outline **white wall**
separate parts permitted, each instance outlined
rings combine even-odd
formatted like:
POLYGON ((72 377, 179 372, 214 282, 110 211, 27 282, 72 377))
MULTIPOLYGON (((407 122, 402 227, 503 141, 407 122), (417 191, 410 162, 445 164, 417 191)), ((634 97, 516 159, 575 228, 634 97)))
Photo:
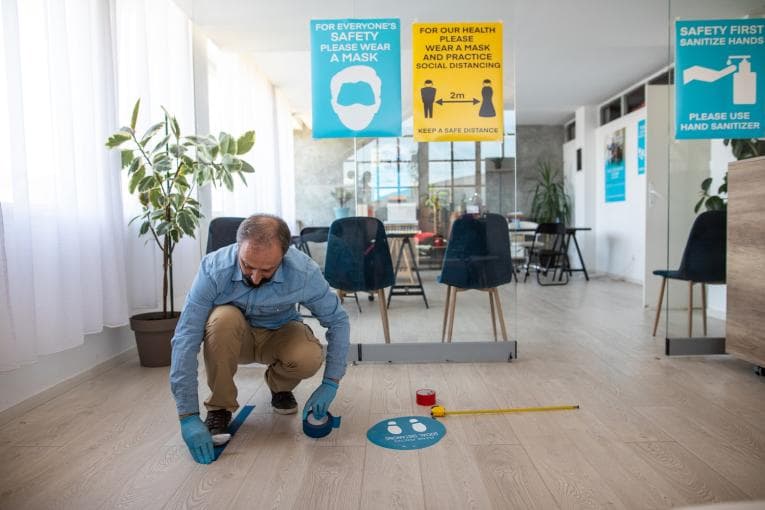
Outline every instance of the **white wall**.
MULTIPOLYGON (((575 142, 577 147, 582 150, 582 171, 576 173, 574 180, 576 205, 573 226, 594 228, 596 224, 596 181, 599 174, 596 164, 596 148, 595 131, 598 125, 598 106, 582 106, 576 110, 575 116, 576 128, 575 142)), ((594 230, 590 232, 580 232, 577 237, 582 253, 583 258, 590 274, 597 273, 595 265, 595 235, 594 230)))
MULTIPOLYGON (((597 106, 582 106, 575 111, 575 139, 563 144, 563 166, 567 189, 573 202, 571 225, 578 227, 588 227, 593 228, 592 232, 582 231, 577 234, 577 238, 588 272, 591 276, 597 272, 595 265, 595 236, 594 232, 596 211, 595 182, 598 172, 595 166, 595 131, 597 127, 597 106), (578 148, 582 151, 582 171, 576 171, 576 152, 578 148)), ((575 249, 572 243, 569 253, 573 265, 578 268, 578 261, 575 249)))
POLYGON ((583 211, 584 199, 576 193, 576 151, 577 145, 575 139, 564 143, 562 147, 563 167, 563 172, 566 191, 569 195, 572 201, 572 213, 571 224, 576 226, 577 212, 580 208, 583 211))
POLYGON ((673 100, 671 89, 666 86, 655 85, 646 87, 646 163, 647 201, 645 235, 646 243, 643 294, 643 306, 655 308, 661 283, 661 278, 652 274, 652 270, 668 268, 668 251, 669 171, 669 142, 668 128, 670 120, 670 106, 673 100))
POLYGON ((117 328, 106 328, 102 333, 86 336, 84 344, 76 348, 39 358, 37 363, 31 364, 9 372, 0 372, 0 412, 19 403, 96 366, 135 347, 134 335, 128 326, 117 328))
POLYGON ((645 241, 646 181, 645 174, 637 175, 637 123, 645 117, 645 109, 643 108, 600 127, 595 130, 595 162, 596 176, 595 211, 596 219, 594 227, 596 250, 595 268, 598 272, 637 283, 643 283, 645 259, 645 241), (605 202, 605 152, 606 140, 613 132, 625 127, 625 145, 624 149, 626 198, 623 202, 605 202))

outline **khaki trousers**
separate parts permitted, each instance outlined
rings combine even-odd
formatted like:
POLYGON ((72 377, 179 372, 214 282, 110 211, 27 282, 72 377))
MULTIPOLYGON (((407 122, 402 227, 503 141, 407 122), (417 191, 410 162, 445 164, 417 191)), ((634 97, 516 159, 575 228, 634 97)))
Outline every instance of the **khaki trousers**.
POLYGON ((323 364, 323 351, 320 343, 307 325, 297 321, 290 322, 276 330, 251 327, 240 310, 233 305, 222 305, 213 309, 206 323, 203 349, 208 385, 212 393, 204 403, 207 410, 227 409, 233 413, 239 406, 237 400, 237 390, 233 379, 239 365, 256 362, 268 365, 265 375, 267 385, 274 392, 291 391, 303 380, 314 375, 323 364))

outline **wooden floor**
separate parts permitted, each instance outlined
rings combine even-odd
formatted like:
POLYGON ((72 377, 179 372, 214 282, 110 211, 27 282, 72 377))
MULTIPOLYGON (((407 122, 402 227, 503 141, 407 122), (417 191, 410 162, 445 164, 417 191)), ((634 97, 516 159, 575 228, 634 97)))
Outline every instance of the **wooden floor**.
MULTIPOLYGON (((195 465, 183 444, 168 386, 168 370, 143 368, 132 360, 82 384, 0 428, 0 509, 181 508, 453 509, 662 508, 718 502, 765 499, 765 378, 755 376, 748 364, 726 357, 667 359, 663 354, 663 340, 650 337, 653 314, 641 308, 640 287, 607 280, 576 280, 564 288, 541 288, 535 283, 502 288, 503 305, 512 338, 518 340, 519 359, 511 363, 479 364, 360 365, 350 367, 331 411, 342 416, 342 427, 321 441, 303 436, 298 417, 272 414, 261 367, 242 367, 237 375, 241 402, 257 406, 218 462, 208 466, 195 465), (413 402, 416 388, 433 387, 447 409, 580 404, 579 411, 443 419, 448 433, 440 443, 424 450, 396 452, 367 443, 365 431, 377 421, 390 417, 428 413, 413 402)), ((429 283, 430 311, 418 297, 394 298, 390 311, 393 341, 439 340, 445 290, 429 283)), ((460 293, 455 324, 455 339, 487 340, 491 334, 486 294, 460 293)), ((376 304, 363 299, 364 313, 353 312, 355 303, 345 302, 354 322, 354 341, 382 341, 376 304)), ((302 404, 318 382, 318 377, 298 387, 297 398, 302 404)), ((683 332, 685 315, 678 313, 676 328, 683 332)), ((722 332, 722 325, 714 320, 709 326, 722 332)))

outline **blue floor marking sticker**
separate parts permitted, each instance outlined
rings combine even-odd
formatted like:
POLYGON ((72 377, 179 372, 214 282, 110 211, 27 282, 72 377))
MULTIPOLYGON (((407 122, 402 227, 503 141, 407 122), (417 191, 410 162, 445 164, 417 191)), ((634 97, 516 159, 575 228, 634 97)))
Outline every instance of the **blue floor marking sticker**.
POLYGON ((236 433, 255 407, 254 405, 247 405, 249 406, 244 406, 235 418, 229 425, 228 432, 231 436, 230 440, 226 443, 220 446, 214 446, 214 460, 218 460, 219 456, 223 453, 224 449, 228 446, 236 433))
POLYGON ((446 433, 446 429, 443 424, 429 417, 423 416, 405 416, 380 421, 368 430, 367 437, 369 441, 381 447, 399 450, 411 450, 429 447, 441 440, 446 433))

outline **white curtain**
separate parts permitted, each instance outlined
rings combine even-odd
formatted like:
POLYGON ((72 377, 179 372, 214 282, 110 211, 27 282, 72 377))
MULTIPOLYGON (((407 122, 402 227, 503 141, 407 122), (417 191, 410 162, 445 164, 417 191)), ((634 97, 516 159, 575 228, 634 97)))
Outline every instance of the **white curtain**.
POLYGON ((98 0, 2 0, 0 84, 0 148, 4 152, 0 196, 2 219, 0 254, 0 303, 4 311, 0 316, 0 370, 9 370, 34 361, 37 356, 62 351, 82 344, 85 334, 100 332, 104 326, 119 326, 127 323, 128 309, 125 292, 124 229, 117 155, 106 152, 103 143, 115 126, 113 67, 109 4, 98 0))
POLYGON ((233 193, 223 189, 212 189, 212 206, 213 216, 246 216, 256 212, 272 213, 283 217, 294 233, 295 225, 293 135, 293 124, 289 106, 282 94, 271 84, 254 63, 240 55, 224 51, 209 42, 207 46, 210 124, 212 133, 225 131, 237 136, 248 130, 256 130, 256 140, 254 149, 244 157, 255 167, 255 174, 247 175, 247 187, 237 179, 233 193))
MULTIPOLYGON (((117 100, 120 125, 128 125, 134 103, 140 97, 141 103, 137 132, 141 133, 151 125, 163 120, 162 105, 177 118, 183 134, 191 134, 194 129, 194 82, 192 58, 192 23, 171 0, 114 0, 114 24, 117 71, 117 100)), ((161 309, 162 275, 162 256, 155 243, 146 243, 146 237, 138 238, 138 221, 130 226, 126 240, 127 255, 128 292, 131 312, 161 309)), ((173 278, 175 290, 175 309, 180 310, 200 261, 200 246, 197 240, 186 237, 176 247, 173 256, 173 278)), ((134 196, 129 195, 124 182, 125 223, 140 212, 140 206, 134 196)))

